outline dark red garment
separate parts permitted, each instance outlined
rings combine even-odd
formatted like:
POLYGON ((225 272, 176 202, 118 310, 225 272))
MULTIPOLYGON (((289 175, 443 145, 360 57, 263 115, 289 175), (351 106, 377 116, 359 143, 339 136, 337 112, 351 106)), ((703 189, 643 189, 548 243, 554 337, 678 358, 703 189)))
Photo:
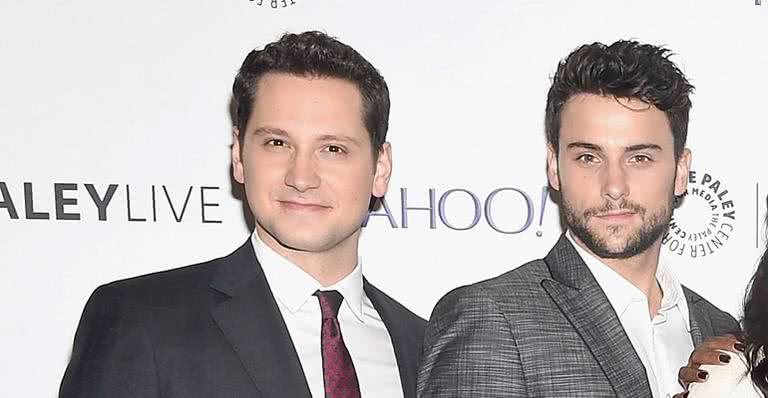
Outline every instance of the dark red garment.
POLYGON ((333 290, 329 291, 318 291, 314 294, 319 298, 322 316, 321 341, 325 398, 360 398, 360 391, 357 377, 352 360, 343 340, 337 316, 341 304, 344 298, 338 291, 333 290))

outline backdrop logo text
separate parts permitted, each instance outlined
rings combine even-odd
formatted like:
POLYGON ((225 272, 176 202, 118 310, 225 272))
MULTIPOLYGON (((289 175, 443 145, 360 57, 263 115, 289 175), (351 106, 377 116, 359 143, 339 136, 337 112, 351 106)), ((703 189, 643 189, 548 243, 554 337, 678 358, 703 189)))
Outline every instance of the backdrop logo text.
POLYGON ((249 2, 253 3, 258 6, 263 7, 267 7, 273 9, 286 8, 296 4, 296 0, 249 0, 249 2))
POLYGON ((548 198, 548 187, 530 192, 516 187, 502 187, 487 192, 477 193, 465 188, 455 188, 439 191, 433 187, 416 191, 405 188, 400 188, 399 196, 394 199, 392 194, 382 200, 381 209, 370 213, 363 225, 367 226, 373 218, 382 218, 389 227, 408 229, 416 225, 423 228, 436 229, 440 226, 457 231, 465 231, 484 225, 499 233, 508 234, 518 234, 528 230, 534 223, 538 227, 537 236, 542 236, 541 228, 548 198))
POLYGON ((219 224, 223 222, 216 218, 214 208, 221 206, 217 197, 220 186, 195 186, 157 185, 141 186, 126 184, 59 183, 43 184, 28 182, 16 185, 0 181, 0 219, 21 220, 76 221, 110 221, 121 220, 131 222, 194 222, 219 224))
POLYGON ((729 191, 721 180, 708 173, 699 174, 693 170, 689 172, 688 187, 688 194, 685 198, 683 204, 676 210, 670 223, 669 229, 662 240, 662 245, 676 255, 697 258, 712 255, 726 244, 734 234, 736 218, 736 205, 729 195, 729 191))

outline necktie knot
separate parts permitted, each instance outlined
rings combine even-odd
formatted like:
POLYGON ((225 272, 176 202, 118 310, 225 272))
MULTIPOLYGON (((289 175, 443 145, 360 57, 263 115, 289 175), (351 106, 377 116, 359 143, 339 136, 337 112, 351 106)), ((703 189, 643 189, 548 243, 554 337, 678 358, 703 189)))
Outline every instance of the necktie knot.
POLYGON ((334 290, 322 291, 318 290, 313 294, 318 297, 322 316, 323 319, 336 319, 338 314, 339 309, 344 298, 338 291, 334 290))

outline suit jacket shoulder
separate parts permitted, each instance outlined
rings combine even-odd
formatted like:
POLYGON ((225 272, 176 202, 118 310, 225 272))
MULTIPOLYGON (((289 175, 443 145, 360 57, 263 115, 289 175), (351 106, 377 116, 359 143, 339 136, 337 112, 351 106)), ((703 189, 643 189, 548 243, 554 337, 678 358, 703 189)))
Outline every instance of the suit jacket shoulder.
POLYGON ((552 279, 547 265, 542 259, 534 260, 498 276, 472 284, 459 287, 452 290, 441 299, 433 311, 430 321, 437 315, 442 315, 442 310, 453 312, 461 311, 470 313, 480 311, 486 312, 492 310, 505 315, 511 323, 522 321, 532 313, 537 312, 537 301, 541 304, 542 295, 547 295, 541 287, 542 280, 552 279), (517 319, 518 315, 522 319, 517 319))
POLYGON ((543 259, 537 259, 524 264, 512 270, 493 278, 476 283, 477 288, 487 291, 488 295, 502 303, 509 301, 528 300, 537 291, 541 291, 541 281, 552 278, 550 271, 546 263, 543 259))
POLYGON ((366 293, 375 305, 384 306, 388 308, 397 317, 401 327, 410 331, 420 340, 423 336, 426 320, 415 314, 396 300, 382 291, 374 285, 365 280, 364 286, 366 293))
POLYGON ((692 333, 695 345, 699 344, 705 339, 712 336, 717 336, 727 334, 738 334, 740 330, 739 323, 728 313, 720 309, 697 293, 688 288, 683 286, 684 293, 688 303, 691 321, 692 333))
POLYGON ((129 278, 115 281, 99 286, 93 293, 93 297, 97 299, 117 299, 126 301, 134 304, 151 308, 171 308, 175 306, 188 306, 195 301, 200 299, 200 292, 206 292, 213 276, 221 264, 219 259, 215 259, 206 262, 158 272, 129 278))

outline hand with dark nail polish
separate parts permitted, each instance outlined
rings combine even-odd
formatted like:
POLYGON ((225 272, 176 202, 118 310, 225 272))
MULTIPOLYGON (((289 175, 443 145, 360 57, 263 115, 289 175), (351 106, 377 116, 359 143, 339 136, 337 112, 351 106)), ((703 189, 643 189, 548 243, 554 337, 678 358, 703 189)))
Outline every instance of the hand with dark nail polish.
POLYGON ((734 335, 726 335, 724 336, 711 337, 698 346, 690 356, 688 364, 680 369, 678 376, 680 383, 687 388, 690 383, 702 382, 706 381, 706 376, 702 377, 700 374, 699 366, 703 364, 708 365, 721 365, 728 364, 731 360, 731 356, 722 351, 738 352, 737 346, 744 346, 734 335))

